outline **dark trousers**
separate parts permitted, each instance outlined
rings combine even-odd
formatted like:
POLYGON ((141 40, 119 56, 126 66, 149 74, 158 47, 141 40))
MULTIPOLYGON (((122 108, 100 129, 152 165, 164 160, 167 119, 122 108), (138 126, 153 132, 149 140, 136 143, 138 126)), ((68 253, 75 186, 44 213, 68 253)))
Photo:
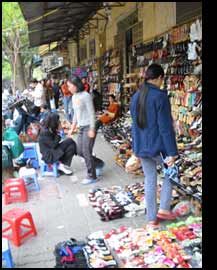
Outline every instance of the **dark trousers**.
POLYGON ((50 101, 50 99, 46 99, 46 103, 47 103, 48 110, 51 110, 50 101))
POLYGON ((54 97, 56 110, 57 108, 58 110, 59 104, 59 95, 55 95, 54 97))
POLYGON ((88 135, 89 126, 84 126, 86 127, 80 127, 80 130, 78 135, 77 144, 77 151, 78 155, 84 158, 85 160, 86 165, 87 169, 87 177, 89 178, 96 179, 96 167, 99 167, 103 165, 104 163, 103 161, 98 158, 94 157, 92 153, 95 140, 95 138, 89 138, 88 135))
POLYGON ((104 125, 103 124, 100 120, 97 120, 95 124, 95 127, 96 133, 100 127, 104 125))
POLYGON ((60 161, 64 164, 68 166, 70 166, 72 161, 73 156, 77 154, 76 145, 76 144, 71 138, 67 138, 67 139, 60 143, 58 147, 59 147, 63 150, 64 154, 60 159, 60 161))

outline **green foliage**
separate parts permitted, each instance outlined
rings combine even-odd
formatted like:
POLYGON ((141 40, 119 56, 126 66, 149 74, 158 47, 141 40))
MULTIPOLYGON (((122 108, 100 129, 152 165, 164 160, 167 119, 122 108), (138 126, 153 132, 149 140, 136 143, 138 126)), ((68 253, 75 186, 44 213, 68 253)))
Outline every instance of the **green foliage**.
POLYGON ((3 69, 2 74, 7 77, 7 76, 11 75, 11 69, 9 66, 13 64, 13 58, 14 52, 18 52, 21 56, 22 62, 26 71, 31 64, 31 60, 34 54, 38 54, 38 48, 29 48, 28 26, 24 18, 19 6, 18 2, 2 2, 2 48, 3 52, 2 65, 3 69))
POLYGON ((5 79, 10 79, 12 75, 11 67, 9 63, 7 61, 3 60, 2 61, 2 78, 5 79))

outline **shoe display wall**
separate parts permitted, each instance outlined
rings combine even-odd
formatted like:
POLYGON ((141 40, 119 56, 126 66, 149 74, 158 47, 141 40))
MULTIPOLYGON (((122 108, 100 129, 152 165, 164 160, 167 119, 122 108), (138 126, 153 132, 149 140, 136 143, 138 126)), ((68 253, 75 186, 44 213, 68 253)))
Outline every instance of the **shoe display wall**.
MULTIPOLYGON (((152 63, 157 63, 163 66, 165 73, 165 86, 168 91, 168 95, 170 99, 172 113, 178 146, 180 156, 178 162, 180 162, 179 173, 180 183, 175 188, 179 197, 186 197, 196 206, 198 214, 201 210, 202 206, 202 113, 202 34, 202 19, 198 19, 175 28, 161 36, 157 37, 145 44, 137 44, 131 48, 132 61, 131 62, 130 73, 124 75, 125 84, 123 85, 122 96, 122 117, 113 123, 103 128, 104 138, 113 145, 111 146, 118 152, 115 157, 116 163, 124 169, 127 161, 132 155, 131 145, 132 141, 131 134, 131 118, 128 112, 130 102, 132 94, 137 88, 133 84, 138 83, 137 78, 144 78, 147 67, 152 63), (199 167, 198 171, 194 170, 199 167)), ((142 169, 140 168, 133 174, 141 176, 143 175, 142 169)))
POLYGON ((105 52, 101 59, 101 87, 103 98, 102 110, 107 110, 109 104, 108 99, 108 95, 111 94, 115 95, 117 102, 118 100, 119 103, 122 89, 121 83, 122 79, 122 67, 120 51, 116 49, 110 49, 105 52))

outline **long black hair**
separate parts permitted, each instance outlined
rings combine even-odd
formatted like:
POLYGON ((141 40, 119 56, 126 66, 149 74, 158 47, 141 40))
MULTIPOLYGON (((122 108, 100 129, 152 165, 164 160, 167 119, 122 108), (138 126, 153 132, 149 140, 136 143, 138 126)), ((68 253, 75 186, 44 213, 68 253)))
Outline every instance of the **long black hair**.
POLYGON ((151 64, 148 68, 146 72, 146 74, 145 81, 140 90, 140 92, 137 104, 137 124, 140 128, 144 129, 145 128, 147 124, 146 109, 146 99, 148 91, 148 88, 147 81, 150 80, 156 79, 160 77, 164 77, 164 71, 162 67, 160 65, 156 64, 151 64))
POLYGON ((77 92, 81 92, 85 90, 84 85, 79 77, 75 75, 73 75, 67 80, 72 84, 74 84, 77 88, 77 92))
POLYGON ((57 134, 58 129, 60 121, 60 116, 56 113, 51 113, 53 112, 49 113, 44 122, 44 127, 48 129, 55 135, 57 134))

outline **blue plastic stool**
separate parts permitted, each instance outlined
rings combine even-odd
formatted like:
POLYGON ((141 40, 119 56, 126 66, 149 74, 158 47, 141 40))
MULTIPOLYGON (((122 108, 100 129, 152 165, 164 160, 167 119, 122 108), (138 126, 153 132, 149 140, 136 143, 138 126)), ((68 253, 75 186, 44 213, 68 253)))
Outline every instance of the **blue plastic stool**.
POLYGON ((37 152, 36 143, 25 143, 23 144, 24 146, 23 158, 26 159, 31 159, 32 163, 32 166, 36 169, 40 168, 39 167, 38 156, 37 152))
POLYGON ((22 177, 24 180, 27 190, 30 191, 34 190, 36 191, 40 191, 40 187, 38 182, 38 178, 36 174, 32 174, 34 175, 26 175, 28 176, 23 175, 22 177), (34 181, 34 185, 32 185, 33 183, 34 181), (32 183, 31 184, 31 185, 28 184, 32 183))
MULTIPOLYGON (((58 169, 59 162, 56 162, 52 164, 47 164, 42 160, 41 159, 40 168, 40 173, 41 177, 44 177, 46 172, 53 172, 53 175, 50 176, 52 176, 56 177, 55 178, 59 176, 58 169), (51 166, 52 166, 52 168, 48 168, 51 166)), ((47 174, 46 176, 48 176, 47 174)))
POLYGON ((96 168, 96 176, 98 177, 103 175, 103 168, 98 168, 100 167, 96 168))
POLYGON ((14 268, 14 265, 12 256, 9 244, 8 239, 4 238, 2 238, 2 261, 5 261, 6 263, 6 267, 9 268, 14 268))

